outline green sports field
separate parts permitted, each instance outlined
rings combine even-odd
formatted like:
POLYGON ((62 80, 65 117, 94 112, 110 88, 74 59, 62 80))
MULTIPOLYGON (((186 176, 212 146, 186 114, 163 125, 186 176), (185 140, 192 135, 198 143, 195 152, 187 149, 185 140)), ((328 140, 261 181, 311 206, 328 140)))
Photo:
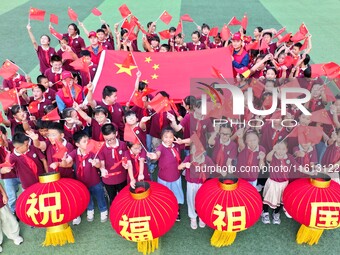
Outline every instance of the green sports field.
MULTIPOLYGON (((53 13, 59 15, 59 25, 55 26, 56 30, 62 32, 66 31, 67 24, 71 23, 67 15, 67 6, 71 7, 79 14, 79 20, 83 21, 88 30, 95 30, 100 26, 99 19, 91 14, 91 8, 96 7, 103 12, 102 18, 112 25, 122 19, 117 9, 124 2, 146 27, 147 21, 153 21, 166 9, 173 17, 171 25, 176 26, 180 15, 188 13, 199 24, 206 23, 212 26, 221 26, 229 21, 232 16, 241 17, 246 12, 249 18, 248 34, 251 34, 255 26, 279 29, 285 25, 288 31, 295 32, 303 21, 312 35, 313 48, 311 52, 311 56, 314 63, 322 63, 332 61, 340 63, 340 37, 338 33, 340 29, 340 6, 338 0, 327 0, 323 1, 311 0, 287 0, 283 1, 263 0, 249 0, 231 1, 211 0, 207 1, 199 0, 174 0, 170 1, 160 0, 60 0, 56 1, 28 0, 0 0, 0 29, 2 41, 0 45, 0 59, 10 59, 16 62, 25 72, 30 73, 33 81, 38 73, 38 63, 35 52, 28 37, 26 26, 28 19, 28 11, 31 6, 46 10, 48 14, 53 13)), ((318 244, 313 246, 295 244, 295 238, 299 224, 283 215, 281 225, 265 225, 259 222, 253 227, 238 234, 235 243, 229 247, 217 249, 210 246, 210 238, 213 232, 210 228, 191 230, 186 212, 185 204, 182 208, 182 222, 176 222, 173 228, 164 236, 160 240, 160 249, 153 254, 293 254, 339 254, 340 246, 340 229, 325 231, 318 244)), ((87 222, 84 214, 82 224, 73 227, 76 243, 60 247, 40 247, 46 231, 42 229, 33 229, 21 223, 21 233, 25 241, 20 246, 16 246, 5 237, 2 245, 4 254, 112 254, 123 255, 137 254, 136 244, 125 240, 115 233, 109 222, 100 223, 98 211, 93 222, 87 222)), ((32 29, 37 39, 43 34, 48 32, 48 16, 45 16, 45 22, 31 21, 32 29)), ((188 36, 196 27, 191 23, 184 23, 184 32, 188 36)), ((160 31, 168 27, 158 21, 156 30, 160 31)), ((52 47, 57 45, 56 39, 52 38, 52 47)))

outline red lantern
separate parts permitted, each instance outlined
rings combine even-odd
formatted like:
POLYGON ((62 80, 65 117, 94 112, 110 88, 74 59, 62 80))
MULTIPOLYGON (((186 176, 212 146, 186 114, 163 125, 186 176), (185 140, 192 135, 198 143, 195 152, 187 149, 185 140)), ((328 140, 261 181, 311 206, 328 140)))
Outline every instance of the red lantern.
POLYGON ((215 230, 211 240, 211 245, 217 247, 232 245, 236 237, 236 233, 250 227, 256 223, 260 216, 262 211, 262 201, 261 197, 255 188, 250 184, 247 181, 233 177, 228 177, 226 178, 212 179, 204 183, 198 191, 196 196, 195 203, 197 213, 204 223, 215 230))
POLYGON ((63 245, 67 242, 70 243, 74 243, 74 238, 68 222, 81 215, 86 209, 90 199, 90 195, 85 185, 78 181, 73 179, 65 178, 60 179, 60 173, 49 173, 39 176, 39 182, 31 186, 20 195, 16 203, 16 211, 17 215, 21 221, 30 226, 47 228, 45 241, 43 242, 43 246, 56 245, 63 245))
POLYGON ((324 229, 332 229, 340 227, 340 185, 334 181, 327 175, 319 173, 318 175, 310 179, 305 178, 294 181, 287 186, 283 194, 283 202, 286 210, 291 215, 293 219, 302 224, 297 234, 297 238, 296 240, 298 244, 306 243, 310 245, 317 244, 322 234, 324 229))
POLYGON ((176 221, 178 210, 178 206, 177 201, 173 193, 166 187, 155 182, 137 182, 135 190, 128 186, 121 190, 112 203, 110 210, 110 218, 112 226, 119 235, 130 241, 137 242, 138 251, 144 254, 153 252, 154 250, 158 248, 158 238, 168 232, 176 221))

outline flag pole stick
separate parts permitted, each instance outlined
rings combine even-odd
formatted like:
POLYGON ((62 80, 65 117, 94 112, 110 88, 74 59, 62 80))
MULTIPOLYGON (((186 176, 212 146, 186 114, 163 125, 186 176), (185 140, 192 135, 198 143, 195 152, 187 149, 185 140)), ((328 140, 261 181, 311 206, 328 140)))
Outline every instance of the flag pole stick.
POLYGON ((198 27, 200 26, 193 20, 193 23, 198 27))
POLYGON ((132 131, 140 143, 142 147, 145 151, 147 153, 148 153, 147 149, 145 147, 135 132, 132 130, 132 131))
POLYGON ((129 15, 118 22, 119 24, 124 22, 128 17, 132 15, 132 13, 130 14, 129 15))
POLYGON ((19 66, 11 61, 7 59, 6 60, 10 62, 17 67, 19 68, 17 69, 19 69, 23 72, 26 77, 27 75, 27 73, 19 66))
POLYGON ((165 9, 159 17, 158 17, 156 21, 153 22, 156 23, 157 23, 158 19, 159 20, 166 10, 165 9))

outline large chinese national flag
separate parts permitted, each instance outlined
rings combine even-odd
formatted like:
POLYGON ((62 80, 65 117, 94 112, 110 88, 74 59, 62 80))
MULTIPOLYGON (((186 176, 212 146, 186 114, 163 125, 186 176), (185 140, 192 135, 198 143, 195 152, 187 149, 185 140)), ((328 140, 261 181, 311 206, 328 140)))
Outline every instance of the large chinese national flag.
POLYGON ((225 77, 233 77, 230 53, 228 48, 219 48, 219 49, 185 52, 169 52, 165 53, 143 52, 132 52, 136 62, 127 67, 123 67, 124 60, 127 58, 128 52, 120 51, 104 51, 102 52, 97 72, 93 82, 95 86, 94 95, 94 100, 101 100, 103 88, 107 85, 115 86, 118 90, 118 102, 123 103, 128 102, 133 90, 136 77, 137 65, 142 74, 140 81, 146 82, 150 88, 160 91, 163 90, 169 93, 171 98, 177 103, 190 94, 190 79, 195 78, 215 78, 212 74, 212 66, 216 67, 225 77))

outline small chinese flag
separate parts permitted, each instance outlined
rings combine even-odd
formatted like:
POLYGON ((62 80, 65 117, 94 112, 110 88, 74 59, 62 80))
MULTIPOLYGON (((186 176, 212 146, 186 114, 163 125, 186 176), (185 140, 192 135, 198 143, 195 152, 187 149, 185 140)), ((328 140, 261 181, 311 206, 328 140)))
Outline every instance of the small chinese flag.
POLYGON ((33 101, 29 104, 28 109, 31 114, 37 113, 39 110, 39 106, 40 102, 38 100, 34 100, 36 101, 33 101))
POLYGON ((139 141, 136 136, 136 135, 131 127, 127 124, 125 124, 124 133, 124 141, 133 143, 134 144, 139 143, 139 141))
POLYGON ((15 75, 19 69, 17 65, 8 60, 6 60, 0 69, 0 77, 1 75, 4 79, 8 79, 15 75))
POLYGON ((314 145, 319 143, 321 141, 323 133, 323 131, 322 127, 306 126, 298 126, 297 131, 297 135, 299 144, 306 144, 310 143, 314 145))
POLYGON ((135 91, 133 96, 131 100, 135 106, 137 106, 141 108, 145 108, 144 103, 142 99, 143 98, 143 94, 137 91, 135 91))
POLYGON ((323 109, 312 112, 311 120, 312 122, 316 122, 325 124, 334 125, 334 124, 328 113, 326 109, 323 109))
POLYGON ((230 33, 231 35, 229 27, 225 24, 223 25, 225 26, 223 26, 220 34, 222 39, 225 41, 228 41, 230 37, 230 33))
POLYGON ((189 22, 193 22, 194 21, 190 16, 189 14, 185 14, 183 15, 182 15, 180 19, 183 21, 189 22))
POLYGON ((57 141, 55 141, 56 148, 56 152, 52 157, 56 159, 62 159, 64 158, 66 153, 67 153, 67 149, 61 142, 57 141))
POLYGON ((324 88, 324 90, 326 97, 327 102, 332 102, 336 101, 336 99, 333 93, 329 87, 325 85, 323 86, 324 88))
POLYGON ((94 14, 96 16, 101 16, 102 14, 101 10, 100 12, 96 7, 94 8, 93 8, 91 12, 93 13, 91 14, 94 14))
POLYGON ((51 34, 60 41, 61 39, 62 41, 63 35, 57 32, 54 28, 50 27, 50 29, 49 29, 51 34))
POLYGON ((128 5, 124 4, 119 7, 119 12, 120 12, 122 17, 125 18, 131 14, 131 12, 127 6, 128 5))
MULTIPOLYGON (((4 119, 3 118, 2 111, 0 111, 0 123, 2 123, 4 119)), ((1 130, 0 132, 0 136, 2 134, 1 130)))
POLYGON ((235 16, 233 17, 232 18, 228 24, 229 27, 229 25, 232 26, 241 25, 241 22, 238 20, 237 19, 235 16))
POLYGON ((324 70, 323 67, 326 64, 324 63, 321 63, 317 64, 313 64, 309 65, 311 66, 312 73, 311 78, 315 78, 317 77, 324 76, 326 75, 324 70))
POLYGON ((245 13, 241 21, 241 25, 244 30, 246 30, 248 25, 248 18, 246 14, 245 13))
POLYGON ((136 65, 133 59, 132 53, 130 51, 122 64, 122 67, 127 68, 128 68, 132 65, 136 65))
POLYGON ((259 41, 256 41, 252 42, 246 45, 245 47, 247 51, 252 50, 258 50, 260 45, 259 46, 259 41))
POLYGON ((159 34, 162 40, 170 39, 171 36, 169 31, 167 28, 166 30, 160 31, 159 34))
POLYGON ((265 90, 265 85, 257 79, 252 78, 250 84, 248 85, 252 88, 253 92, 253 93, 255 97, 260 99, 264 90, 265 90))
POLYGON ((295 43, 302 41, 304 39, 305 39, 306 36, 299 31, 297 32, 291 37, 291 41, 293 41, 295 43))
POLYGON ((292 33, 289 33, 285 35, 277 42, 281 43, 288 42, 290 40, 292 33))
POLYGON ((89 71, 89 66, 85 59, 85 57, 82 57, 77 59, 71 63, 69 64, 76 70, 82 71, 88 73, 89 71))
POLYGON ((212 30, 209 31, 209 36, 216 37, 218 33, 219 28, 218 27, 214 27, 210 29, 212 30))
POLYGON ((309 41, 307 37, 304 41, 303 45, 301 46, 300 51, 302 51, 308 48, 309 41))
POLYGON ((285 33, 286 28, 284 27, 282 28, 278 31, 277 32, 274 36, 273 39, 277 37, 283 33, 284 31, 285 33))
POLYGON ((171 21, 172 20, 172 16, 166 11, 165 10, 161 16, 160 15, 160 20, 166 24, 168 25, 171 21))
POLYGON ((149 106, 154 109, 156 113, 160 113, 168 111, 171 111, 171 106, 168 98, 164 97, 163 95, 159 93, 149 102, 149 106))
POLYGON ((123 22, 121 27, 126 29, 129 30, 130 30, 131 26, 130 22, 127 20, 129 19, 125 19, 123 22))
MULTIPOLYGON (((205 152, 204 146, 203 146, 201 141, 199 137, 195 131, 191 136, 190 138, 191 146, 194 146, 195 148, 193 156, 196 157, 200 156, 201 155, 205 152)), ((200 135, 202 135, 201 133, 200 135)))
POLYGON ((139 22, 138 18, 136 16, 132 15, 130 19, 130 26, 134 26, 132 27, 138 26, 139 22))
POLYGON ((66 51, 62 53, 62 59, 65 60, 72 60, 72 61, 77 59, 77 55, 72 51, 66 51))
POLYGON ((303 35, 306 36, 309 32, 307 28, 303 22, 299 28, 299 32, 303 35))
POLYGON ((89 139, 86 147, 85 153, 87 154, 91 152, 96 153, 96 154, 99 153, 102 148, 102 147, 104 144, 104 142, 98 141, 92 140, 94 139, 89 139))
MULTIPOLYGON (((133 41, 137 39, 137 35, 133 32, 129 32, 128 40, 129 39, 131 41, 133 41)), ((131 31, 133 29, 132 27, 131 31)))
POLYGON ((23 82, 23 81, 21 82, 19 87, 17 87, 18 90, 23 89, 28 89, 32 88, 36 86, 36 84, 28 82, 23 82))
POLYGON ((43 121, 55 121, 60 120, 60 117, 58 112, 58 108, 53 109, 51 112, 50 112, 44 116, 42 118, 43 121))
POLYGON ((78 15, 72 8, 68 7, 68 15, 71 20, 76 21, 78 20, 78 15))
POLYGON ((176 35, 180 33, 182 33, 183 28, 182 21, 179 21, 179 22, 176 28, 176 35))
POLYGON ((57 26, 58 22, 58 16, 54 14, 50 14, 50 23, 56 24, 57 26))
POLYGON ((44 21, 44 19, 46 11, 31 7, 29 13, 29 19, 31 20, 35 20, 44 21))
POLYGON ((10 90, 0 93, 0 97, 1 99, 0 101, 2 105, 4 110, 8 110, 7 109, 15 104, 18 104, 17 91, 16 89, 10 89, 10 90))
POLYGON ((323 65, 323 69, 326 75, 329 79, 333 79, 337 78, 340 74, 340 66, 337 64, 333 62, 329 62, 329 63, 323 65))
POLYGON ((269 47, 268 43, 263 39, 262 38, 259 49, 260 51, 264 51, 268 49, 269 47))

